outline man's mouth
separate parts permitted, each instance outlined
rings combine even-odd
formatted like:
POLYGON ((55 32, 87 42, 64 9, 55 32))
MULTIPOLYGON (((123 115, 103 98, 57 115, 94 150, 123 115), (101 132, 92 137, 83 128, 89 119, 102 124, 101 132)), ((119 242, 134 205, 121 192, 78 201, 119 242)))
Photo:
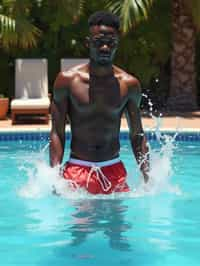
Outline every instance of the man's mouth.
POLYGON ((110 56, 110 54, 108 53, 101 53, 98 55, 102 58, 109 58, 110 56))

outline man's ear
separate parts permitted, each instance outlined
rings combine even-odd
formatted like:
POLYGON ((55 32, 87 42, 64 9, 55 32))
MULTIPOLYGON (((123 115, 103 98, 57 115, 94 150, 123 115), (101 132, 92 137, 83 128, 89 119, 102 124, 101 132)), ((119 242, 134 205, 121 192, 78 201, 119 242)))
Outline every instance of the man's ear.
POLYGON ((90 38, 87 36, 85 39, 84 43, 86 48, 89 48, 89 42, 90 38))

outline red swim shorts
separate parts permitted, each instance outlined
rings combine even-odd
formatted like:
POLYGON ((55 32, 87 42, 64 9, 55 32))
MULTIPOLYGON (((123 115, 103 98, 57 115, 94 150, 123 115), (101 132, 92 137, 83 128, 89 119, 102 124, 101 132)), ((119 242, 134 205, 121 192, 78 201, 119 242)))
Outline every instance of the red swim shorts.
POLYGON ((72 158, 64 165, 63 172, 63 176, 65 179, 70 181, 74 188, 85 188, 89 193, 96 194, 109 194, 113 192, 126 192, 130 191, 126 181, 127 174, 125 168, 123 164, 119 158, 107 161, 101 162, 90 162, 81 160, 73 159, 72 158))

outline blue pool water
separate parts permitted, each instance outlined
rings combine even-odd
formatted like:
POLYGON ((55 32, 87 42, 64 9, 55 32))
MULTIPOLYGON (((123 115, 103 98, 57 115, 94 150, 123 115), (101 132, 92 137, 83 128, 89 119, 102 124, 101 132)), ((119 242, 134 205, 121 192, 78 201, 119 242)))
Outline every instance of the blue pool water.
MULTIPOLYGON (((177 266, 198 266, 200 259, 200 213, 199 209, 200 195, 200 141, 179 141, 172 145, 160 144, 155 141, 151 141, 151 149, 154 179, 151 187, 144 189, 138 178, 139 174, 128 141, 122 141, 121 156, 129 172, 129 181, 134 191, 122 196, 116 195, 108 197, 92 197, 80 192, 74 196, 69 194, 62 197, 52 195, 48 186, 48 180, 53 181, 48 166, 48 152, 47 141, 17 141, 0 141, 0 236, 0 265, 5 266, 15 265, 48 266, 59 266, 120 265, 177 266)), ((67 151, 64 159, 68 158, 67 151)))

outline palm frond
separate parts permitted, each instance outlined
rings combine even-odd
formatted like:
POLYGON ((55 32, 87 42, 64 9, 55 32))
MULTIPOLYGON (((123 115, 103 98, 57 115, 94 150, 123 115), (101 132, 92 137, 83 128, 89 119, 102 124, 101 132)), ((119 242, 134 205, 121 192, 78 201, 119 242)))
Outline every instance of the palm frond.
POLYGON ((41 31, 38 28, 26 21, 23 22, 23 24, 21 20, 21 23, 16 24, 16 30, 12 32, 10 31, 5 31, 2 33, 2 37, 1 41, 4 48, 8 50, 9 49, 12 47, 19 47, 25 49, 36 47, 38 40, 41 35, 41 31))
POLYGON ((122 23, 122 30, 123 32, 127 32, 133 27, 134 27, 143 20, 148 18, 149 10, 154 0, 108 0, 107 5, 108 8, 114 13, 120 16, 122 23))
POLYGON ((3 0, 4 7, 3 12, 5 13, 0 16, 1 30, 1 42, 2 46, 6 49, 10 49, 12 47, 19 47, 25 49, 31 48, 36 46, 38 40, 42 32, 31 22, 30 17, 30 12, 32 5, 32 1, 28 0, 3 0))
POLYGON ((1 34, 6 31, 14 31, 15 29, 15 24, 16 26, 15 20, 5 15, 1 14, 0 15, 0 32, 1 34))

